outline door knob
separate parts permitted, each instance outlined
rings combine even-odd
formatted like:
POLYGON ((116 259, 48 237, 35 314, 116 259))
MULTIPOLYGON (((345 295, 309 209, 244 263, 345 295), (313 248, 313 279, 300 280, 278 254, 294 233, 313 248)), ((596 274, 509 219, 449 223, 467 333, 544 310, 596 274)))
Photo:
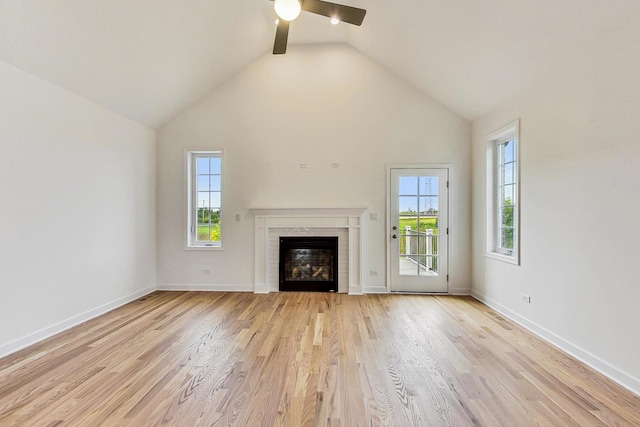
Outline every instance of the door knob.
POLYGON ((397 230, 397 226, 394 225, 392 228, 393 230, 397 230))
POLYGON ((393 239, 397 239, 397 235, 395 234, 393 235, 392 236, 393 239))

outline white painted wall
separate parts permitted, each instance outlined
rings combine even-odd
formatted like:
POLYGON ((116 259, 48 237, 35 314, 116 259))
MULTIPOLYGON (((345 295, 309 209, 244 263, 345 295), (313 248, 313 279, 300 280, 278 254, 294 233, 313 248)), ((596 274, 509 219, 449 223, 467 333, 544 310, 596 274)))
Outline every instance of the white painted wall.
POLYGON ((0 308, 0 356, 6 354, 154 289, 155 280, 155 135, 153 131, 0 61, 0 308))
POLYGON ((450 265, 452 290, 462 292, 470 290, 470 123, 419 93, 409 85, 349 47, 342 45, 290 46, 286 56, 266 54, 184 113, 158 130, 158 285, 163 288, 192 286, 208 289, 253 289, 253 219, 248 212, 249 207, 368 207, 380 217, 377 222, 366 219, 364 224, 363 283, 365 287, 385 286, 386 257, 385 175, 387 163, 449 163, 453 164, 451 198, 451 250, 450 265), (225 154, 224 251, 184 251, 185 194, 184 153, 186 149, 223 149, 225 154), (368 274, 374 269, 380 270, 377 278, 368 274), (299 169, 299 163, 308 163, 308 169, 299 169), (331 162, 339 162, 340 168, 331 168, 331 162), (202 274, 205 268, 211 269, 211 275, 202 274), (241 222, 235 222, 235 214, 240 214, 241 222))
POLYGON ((473 128, 473 290, 475 295, 548 338, 635 391, 640 391, 640 277, 638 273, 638 257, 640 253, 640 146, 640 58, 636 41, 640 39, 640 30, 635 26, 620 29, 592 42, 590 53, 571 63, 559 63, 555 73, 499 110, 476 121, 473 128), (517 118, 521 118, 521 266, 515 266, 485 257, 485 135, 517 118), (520 302, 521 292, 532 296, 531 305, 520 302))

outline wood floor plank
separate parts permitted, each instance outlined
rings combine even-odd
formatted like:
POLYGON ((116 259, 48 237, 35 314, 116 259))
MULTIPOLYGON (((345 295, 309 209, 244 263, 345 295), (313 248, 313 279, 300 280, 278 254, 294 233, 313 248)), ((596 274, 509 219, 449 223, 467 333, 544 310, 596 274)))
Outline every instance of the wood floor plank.
POLYGON ((389 295, 352 296, 332 293, 275 293, 264 295, 241 293, 157 292, 0 360, 0 426, 158 426, 502 426, 640 426, 640 398, 469 297, 389 295))

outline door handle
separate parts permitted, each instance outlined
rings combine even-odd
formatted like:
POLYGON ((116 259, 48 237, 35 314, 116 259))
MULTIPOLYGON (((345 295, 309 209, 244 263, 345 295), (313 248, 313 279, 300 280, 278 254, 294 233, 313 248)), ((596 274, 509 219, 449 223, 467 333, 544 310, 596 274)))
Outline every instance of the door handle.
POLYGON ((392 237, 393 239, 397 239, 397 235, 395 234, 393 234, 392 237))

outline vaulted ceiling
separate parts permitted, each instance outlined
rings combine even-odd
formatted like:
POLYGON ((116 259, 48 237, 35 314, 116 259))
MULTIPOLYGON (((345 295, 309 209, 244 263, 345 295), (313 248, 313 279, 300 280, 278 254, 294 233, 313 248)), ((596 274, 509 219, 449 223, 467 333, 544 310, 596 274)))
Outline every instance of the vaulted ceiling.
MULTIPOLYGON (((156 128, 208 93, 261 55, 270 54, 275 33, 274 14, 269 0, 0 0, 0 60, 4 61, 152 128, 156 128)), ((431 97, 470 120, 490 111, 561 67, 571 65, 572 58, 583 57, 596 40, 624 27, 638 25, 640 17, 640 2, 635 0, 416 0, 346 0, 342 3, 367 9, 367 15, 361 28, 343 24, 332 26, 326 18, 306 13, 292 23, 289 44, 346 43, 407 81, 431 97)))

